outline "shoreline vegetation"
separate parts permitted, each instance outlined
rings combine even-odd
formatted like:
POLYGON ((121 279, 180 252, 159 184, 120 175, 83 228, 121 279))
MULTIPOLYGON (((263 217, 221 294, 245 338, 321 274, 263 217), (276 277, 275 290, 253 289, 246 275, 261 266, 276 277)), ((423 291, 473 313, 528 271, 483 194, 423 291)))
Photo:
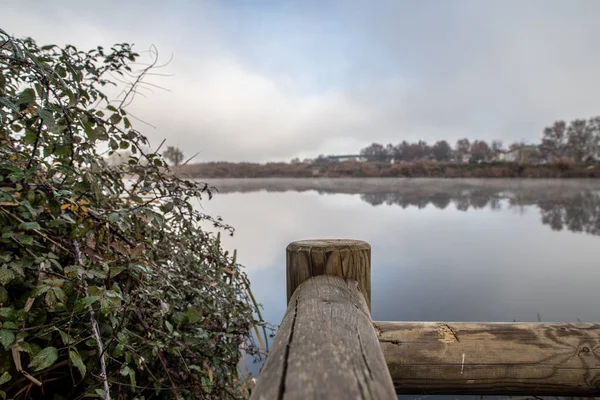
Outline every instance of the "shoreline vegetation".
POLYGON ((577 163, 570 159, 560 159, 550 163, 542 164, 527 164, 502 161, 473 163, 451 162, 442 162, 426 160, 392 162, 348 160, 321 164, 313 162, 299 162, 295 163, 275 162, 262 164, 256 163, 213 162, 182 165, 176 167, 172 170, 178 175, 197 179, 222 178, 382 178, 414 177, 457 178, 600 178, 600 164, 577 163))
POLYGON ((600 116, 587 119, 577 119, 570 122, 557 121, 544 129, 539 143, 514 142, 507 147, 498 139, 489 144, 483 140, 460 139, 453 146, 445 140, 439 140, 431 145, 422 140, 412 143, 405 141, 395 144, 372 143, 355 154, 320 155, 313 159, 294 159, 289 162, 270 162, 263 164, 243 162, 239 163, 231 162, 180 163, 185 158, 180 150, 171 147, 163 155, 173 163, 177 173, 194 178, 267 178, 326 177, 330 178, 347 177, 400 177, 497 178, 600 178, 600 116))

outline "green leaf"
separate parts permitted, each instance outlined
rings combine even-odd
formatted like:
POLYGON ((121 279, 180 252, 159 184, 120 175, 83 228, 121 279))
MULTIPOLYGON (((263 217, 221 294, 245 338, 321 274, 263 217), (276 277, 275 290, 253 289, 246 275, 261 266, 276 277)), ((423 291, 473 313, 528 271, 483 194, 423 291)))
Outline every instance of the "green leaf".
POLYGON ((165 213, 167 213, 171 211, 174 207, 174 203, 173 202, 169 202, 160 206, 161 211, 162 211, 165 213))
POLYGON ((120 374, 123 376, 129 376, 130 380, 131 388, 132 392, 135 391, 136 381, 135 375, 135 371, 133 369, 126 365, 125 367, 121 369, 120 374))
POLYGON ((11 376, 8 372, 4 372, 0 377, 0 385, 1 385, 8 382, 12 378, 11 376))
POLYGON ((59 287, 53 287, 52 290, 54 293, 59 302, 63 302, 62 303, 66 302, 67 298, 63 290, 59 287))
POLYGON ((13 343, 15 339, 15 334, 11 331, 6 330, 2 329, 4 330, 0 330, 0 343, 4 346, 5 350, 8 350, 9 348, 13 343))
POLYGON ((57 145, 55 150, 54 153, 55 154, 65 156, 67 156, 71 154, 71 146, 67 144, 60 144, 62 145, 57 145))
POLYGON ((32 358, 29 364, 29 368, 33 369, 34 371, 38 371, 42 370, 51 366, 55 363, 58 358, 58 350, 54 347, 47 347, 39 352, 37 355, 32 358))
POLYGON ((63 331, 59 330, 59 333, 61 337, 61 339, 64 345, 70 345, 75 343, 75 339, 73 338, 67 333, 63 331))
POLYGON ((106 139, 107 141, 109 137, 104 127, 100 125, 95 128, 94 131, 97 138, 97 139, 105 141, 106 139))
POLYGON ((27 106, 35 102, 36 94, 35 96, 35 91, 31 88, 27 88, 22 91, 18 96, 17 105, 22 106, 27 106))
POLYGON ((110 118, 110 122, 114 125, 118 125, 122 118, 119 114, 114 113, 110 118))
POLYGON ((18 229, 23 230, 40 230, 41 228, 41 226, 36 222, 22 222, 18 227, 18 229))
POLYGON ((73 364, 79 371, 82 377, 83 378, 86 374, 86 367, 81 357, 77 351, 73 349, 70 349, 69 354, 70 359, 73 364))
POLYGON ((194 307, 192 307, 187 310, 185 314, 189 319, 189 323, 193 324, 199 321, 202 317, 202 313, 198 308, 194 307))
POLYGON ((54 291, 52 290, 47 291, 45 297, 45 302, 48 306, 53 307, 57 304, 57 297, 54 291))
POLYGON ((15 277, 14 271, 10 270, 6 265, 1 268, 0 269, 0 284, 5 285, 6 285, 12 281, 15 277))
POLYGON ((41 286, 37 286, 32 292, 30 296, 34 298, 36 298, 48 292, 51 288, 51 286, 47 285, 39 285, 41 286))
POLYGON ((19 112, 19 108, 14 104, 4 97, 0 97, 0 104, 12 109, 14 111, 19 112))
POLYGON ((2 326, 6 329, 18 330, 18 328, 17 324, 11 321, 7 321, 3 323, 2 326))
POLYGON ((45 109, 38 109, 38 114, 43 121, 49 131, 55 133, 57 132, 56 127, 56 123, 54 117, 51 112, 45 109))
POLYGON ((34 243, 34 239, 32 236, 26 235, 20 235, 18 238, 18 240, 21 244, 30 246, 31 245, 34 243))
POLYGON ((17 316, 17 313, 13 308, 9 307, 2 307, 4 308, 0 308, 0 317, 1 317, 8 320, 15 320, 17 316))
POLYGON ((33 343, 21 342, 20 344, 19 342, 19 347, 25 352, 32 356, 36 355, 41 350, 40 346, 37 345, 33 343))
POLYGON ((4 286, 0 286, 0 306, 2 306, 8 299, 8 292, 4 286))
POLYGON ((62 219, 54 219, 48 223, 48 227, 50 228, 54 228, 61 225, 67 224, 67 221, 66 221, 62 219))
POLYGON ((93 142, 94 141, 97 139, 97 134, 95 130, 92 125, 88 122, 87 122, 83 124, 84 130, 86 134, 88 139, 93 142))
POLYGON ((99 300, 101 298, 98 296, 89 296, 82 299, 78 300, 76 304, 75 309, 76 312, 80 312, 84 310, 94 303, 95 302, 99 300))

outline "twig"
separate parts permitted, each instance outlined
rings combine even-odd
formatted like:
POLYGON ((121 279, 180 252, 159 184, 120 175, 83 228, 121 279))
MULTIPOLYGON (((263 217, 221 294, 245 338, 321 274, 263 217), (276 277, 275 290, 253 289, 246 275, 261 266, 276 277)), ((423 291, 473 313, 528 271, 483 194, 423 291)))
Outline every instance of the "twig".
POLYGON ((181 165, 181 166, 185 166, 186 165, 199 154, 201 153, 199 152, 198 152, 195 154, 182 164, 181 165))
MULTIPOLYGON (((107 400, 111 400, 110 393, 110 389, 107 376, 106 369, 106 365, 103 344, 99 333, 99 329, 98 324, 95 317, 95 312, 91 304, 89 307, 90 313, 90 318, 92 329, 98 350, 99 354, 100 364, 100 376, 103 381, 105 394, 104 399, 107 400)), ((77 259, 77 263, 82 267, 82 259, 80 250, 77 241, 73 240, 73 244, 75 249, 77 259)), ((86 280, 82 278, 84 289, 86 296, 88 295, 87 284, 86 280)))

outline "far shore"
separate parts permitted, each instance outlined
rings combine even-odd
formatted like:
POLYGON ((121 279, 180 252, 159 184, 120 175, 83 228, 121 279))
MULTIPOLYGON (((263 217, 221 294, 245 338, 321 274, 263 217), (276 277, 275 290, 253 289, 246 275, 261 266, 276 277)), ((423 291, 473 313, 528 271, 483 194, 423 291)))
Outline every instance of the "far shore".
POLYGON ((268 163, 264 164, 250 163, 214 162, 182 165, 172 169, 179 175, 196 179, 223 178, 401 178, 560 178, 600 178, 600 164, 576 164, 572 162, 559 162, 543 164, 525 164, 504 162, 480 163, 438 162, 425 160, 410 162, 372 162, 346 161, 323 164, 313 163, 268 163))

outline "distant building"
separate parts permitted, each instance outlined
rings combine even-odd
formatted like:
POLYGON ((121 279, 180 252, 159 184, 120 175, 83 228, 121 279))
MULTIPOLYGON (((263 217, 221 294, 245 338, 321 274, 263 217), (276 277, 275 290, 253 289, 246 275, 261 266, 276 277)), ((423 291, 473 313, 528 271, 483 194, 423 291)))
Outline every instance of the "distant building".
POLYGON ((513 149, 499 155, 498 160, 508 162, 527 163, 540 163, 542 159, 538 146, 534 145, 524 145, 513 149))
POLYGON ((364 161, 367 159, 361 155, 331 155, 326 157, 330 159, 330 160, 341 161, 364 161))

